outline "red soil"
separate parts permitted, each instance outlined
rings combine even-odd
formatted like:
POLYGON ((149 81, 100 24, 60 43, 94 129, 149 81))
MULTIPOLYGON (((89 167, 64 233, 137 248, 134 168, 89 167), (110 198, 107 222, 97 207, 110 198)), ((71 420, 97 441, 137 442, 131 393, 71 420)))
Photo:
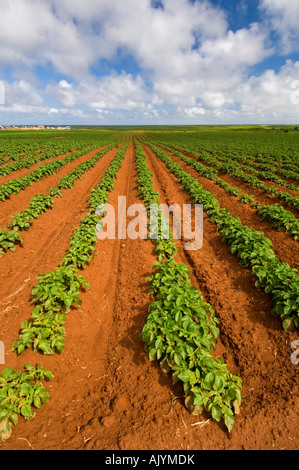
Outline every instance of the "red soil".
POLYGON ((25 176, 26 176, 41 165, 46 163, 50 163, 56 160, 59 160, 70 154, 75 152, 76 151, 72 152, 68 152, 68 153, 55 156, 48 159, 42 160, 38 163, 33 164, 30 168, 23 168, 22 170, 16 171, 11 172, 9 175, 1 176, 0 177, 0 184, 1 186, 4 182, 25 176))
MULTIPOLYGON (((0 216, 0 227, 4 229, 6 225, 10 220, 10 216, 18 213, 25 209, 29 204, 32 198, 39 193, 47 194, 50 188, 55 187, 61 179, 80 164, 90 159, 99 151, 104 147, 101 147, 77 158, 72 162, 67 164, 63 167, 55 174, 51 175, 36 182, 19 192, 19 194, 14 194, 8 199, 0 203, 0 207, 1 211, 0 216)), ((13 178, 19 177, 20 172, 13 178)), ((30 170, 26 171, 30 173, 30 170)))
MULTIPOLYGON (((229 174, 224 173, 218 168, 205 162, 205 161, 199 159, 200 163, 204 165, 209 168, 212 168, 218 171, 218 176, 223 180, 228 183, 232 186, 240 189, 248 194, 252 194, 259 203, 267 205, 272 204, 278 204, 282 206, 287 210, 293 213, 298 218, 298 210, 295 208, 290 206, 284 201, 276 196, 266 192, 261 189, 252 186, 247 183, 240 180, 229 174)), ((269 181, 263 180, 263 184, 272 187, 272 186, 277 188, 281 191, 292 195, 298 197, 298 191, 292 190, 285 187, 269 181)), ((198 160, 194 156, 185 152, 180 152, 184 155, 195 160, 198 160)), ((163 152, 166 150, 162 148, 163 152)), ((244 171, 244 173, 249 174, 244 171)))
MULTIPOLYGON (((297 333, 283 333, 279 320, 270 316, 271 300, 269 296, 254 286, 254 279, 250 271, 242 267, 221 240, 214 225, 204 216, 204 241, 202 249, 197 252, 184 252, 183 241, 177 241, 179 253, 176 259, 189 265, 192 280, 215 310, 220 321, 221 333, 216 355, 225 359, 230 370, 240 375, 243 381, 243 402, 232 432, 229 436, 222 423, 215 423, 208 414, 196 417, 189 414, 183 403, 183 392, 180 383, 173 385, 169 376, 165 376, 156 362, 149 362, 139 337, 151 299, 147 293, 149 285, 145 280, 156 260, 151 242, 142 240, 111 240, 97 241, 95 259, 82 273, 91 288, 81 294, 82 305, 69 313, 66 325, 66 347, 61 355, 42 356, 27 350, 18 357, 8 349, 17 337, 21 322, 31 317, 30 293, 36 282, 36 274, 52 270, 58 265, 68 246, 68 240, 73 230, 88 211, 87 202, 90 191, 102 177, 115 151, 100 160, 94 169, 86 173, 83 179, 76 182, 73 191, 66 191, 61 199, 56 202, 53 209, 37 220, 26 235, 24 247, 1 258, 0 314, 1 326, 1 337, 6 347, 6 365, 22 370, 24 363, 39 363, 53 372, 54 380, 45 385, 51 392, 51 401, 36 412, 35 418, 30 421, 20 420, 9 439, 0 445, 0 450, 37 450, 74 449, 120 450, 283 449, 298 449, 297 424, 299 406, 298 391, 298 367, 290 362, 291 342, 297 338, 297 333)), ((160 193, 161 202, 190 203, 189 198, 163 163, 144 145, 156 188, 160 193)), ((127 205, 139 203, 134 148, 131 142, 108 203, 116 207, 118 196, 127 196, 127 205)))
MULTIPOLYGON (((239 217, 242 223, 252 229, 262 231, 266 237, 270 239, 273 245, 273 249, 282 262, 287 262, 292 267, 298 269, 299 267, 299 243, 292 237, 271 227, 270 223, 266 221, 262 221, 256 211, 250 207, 250 204, 244 204, 240 202, 238 198, 230 196, 225 190, 221 188, 213 181, 202 176, 197 172, 177 157, 176 157, 170 152, 165 152, 177 163, 182 166, 183 169, 197 179, 204 189, 215 195, 221 206, 227 208, 234 217, 239 217)), ((256 198, 257 201, 261 203, 261 198, 256 198)), ((241 185, 234 185, 239 187, 241 185)))

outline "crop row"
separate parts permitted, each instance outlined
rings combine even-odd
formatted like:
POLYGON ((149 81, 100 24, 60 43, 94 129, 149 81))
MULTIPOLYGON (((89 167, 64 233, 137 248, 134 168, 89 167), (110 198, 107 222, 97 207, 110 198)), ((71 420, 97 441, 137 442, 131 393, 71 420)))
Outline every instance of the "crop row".
MULTIPOLYGON (((254 165, 252 161, 248 159, 244 159, 244 155, 236 155, 232 156, 231 155, 227 156, 218 156, 217 159, 223 163, 221 164, 228 163, 233 167, 234 171, 242 170, 256 177, 261 180, 270 181, 285 187, 292 190, 298 190, 298 186, 292 183, 288 183, 287 181, 281 178, 276 174, 281 172, 288 175, 287 177, 291 177, 290 174, 292 174, 295 180, 298 177, 297 173, 273 168, 270 162, 262 164, 258 164, 259 169, 255 169, 257 165, 254 165)), ((212 153, 209 155, 213 158, 215 155, 212 153)))
POLYGON ((107 192, 113 190, 113 184, 124 157, 127 146, 123 146, 116 154, 100 183, 91 192, 88 203, 89 211, 73 234, 70 240, 70 247, 61 262, 59 267, 52 272, 38 276, 39 282, 32 292, 34 308, 32 314, 32 321, 26 321, 21 326, 21 333, 19 339, 14 342, 12 349, 17 350, 19 354, 32 345, 35 351, 42 351, 47 354, 52 354, 56 351, 63 352, 65 331, 61 326, 66 320, 65 315, 73 304, 78 306, 80 289, 88 287, 82 276, 77 275, 77 270, 83 268, 92 261, 97 239, 95 228, 98 218, 95 214, 95 210, 99 205, 107 203, 109 196, 107 192))
MULTIPOLYGON (((171 149, 171 153, 176 156, 197 171, 201 175, 210 180, 215 181, 216 184, 233 196, 240 196, 240 203, 251 203, 251 207, 255 210, 262 220, 267 220, 271 225, 271 226, 279 231, 284 231, 290 235, 297 241, 299 238, 299 221, 292 213, 277 204, 273 205, 262 205, 255 201, 253 195, 242 192, 239 188, 235 187, 224 181, 218 176, 218 171, 212 168, 206 167, 197 160, 187 157, 177 150, 171 149)), ((159 145, 159 147, 168 149, 170 148, 164 145, 159 145)))
POLYGON ((209 156, 217 155, 224 158, 231 158, 237 161, 249 164, 255 163, 261 163, 265 165, 271 165, 271 170, 282 168, 297 171, 299 166, 298 140, 299 136, 298 132, 286 133, 276 130, 228 130, 207 130, 201 129, 201 131, 188 129, 188 132, 168 132, 147 134, 154 138, 160 137, 165 142, 179 144, 186 149, 192 149, 204 155, 209 156))
POLYGON ((23 190, 30 186, 35 182, 40 181, 40 180, 58 172, 62 168, 69 163, 79 158, 83 155, 91 151, 95 150, 98 146, 91 146, 90 148, 81 150, 56 161, 48 163, 44 163, 24 177, 11 180, 4 183, 0 186, 0 201, 10 198, 14 194, 19 194, 23 190))
MULTIPOLYGON (((34 164, 38 164, 43 161, 63 155, 61 149, 59 149, 55 151, 54 150, 50 151, 48 151, 37 156, 32 156, 28 158, 17 161, 17 162, 0 167, 0 176, 7 176, 13 172, 22 170, 23 168, 30 169, 34 164)), ((77 151, 80 149, 76 149, 77 151)), ((84 148, 83 146, 82 151, 84 148)))
POLYGON ((216 167, 222 172, 226 174, 229 174, 234 177, 234 178, 246 183, 250 186, 255 187, 260 189, 264 192, 272 195, 285 202, 289 207, 293 207, 299 210, 299 198, 290 194, 289 192, 279 190, 276 186, 268 186, 255 176, 246 174, 245 172, 236 169, 235 165, 231 162, 228 161, 223 163, 217 159, 213 157, 204 155, 200 155, 190 150, 185 149, 185 151, 196 158, 216 167))
POLYGON ((74 131, 63 134, 59 133, 62 138, 57 138, 57 132, 50 132, 52 131, 38 133, 34 132, 12 132, 0 133, 0 163, 1 165, 13 162, 21 162, 44 154, 54 157, 60 155, 64 155, 71 152, 95 145, 99 147, 105 144, 108 140, 111 142, 112 132, 108 131, 102 132, 101 134, 90 131, 74 131))
MULTIPOLYGON (((66 155, 69 153, 75 152, 94 145, 98 148, 107 144, 108 138, 104 135, 100 140, 98 137, 96 142, 91 140, 84 140, 80 141, 76 139, 66 143, 63 140, 57 139, 55 145, 51 142, 49 147, 45 148, 41 151, 35 152, 28 152, 12 157, 14 162, 15 163, 7 163, 0 168, 0 176, 5 176, 15 171, 18 171, 24 168, 29 169, 32 165, 37 164, 43 161, 60 156, 66 155)), ((0 164, 3 163, 0 159, 0 164)))
POLYGON ((274 167, 273 169, 273 165, 269 160, 263 161, 254 161, 250 160, 249 165, 252 167, 256 168, 260 171, 264 171, 271 172, 275 174, 280 175, 287 179, 293 179, 297 181, 299 180, 299 176, 298 169, 295 164, 287 164, 282 167, 274 167))
MULTIPOLYGON (((89 202, 89 213, 82 220, 70 241, 70 247, 65 256, 58 267, 52 271, 38 276, 38 283, 32 290, 32 302, 34 306, 30 320, 22 323, 20 336, 13 344, 11 349, 19 354, 32 345, 34 351, 48 355, 64 351, 65 330, 63 325, 72 306, 77 306, 81 305, 80 293, 82 289, 86 289, 90 286, 77 271, 92 260, 92 255, 97 238, 95 228, 98 218, 94 213, 98 206, 107 202, 109 198, 109 193, 113 188, 115 178, 124 158, 128 144, 124 144, 115 156, 101 181, 91 192, 89 202), (82 265, 83 257, 85 261, 82 265), (72 257, 67 256, 71 253, 72 257)), ((41 368, 39 364, 35 367, 30 364, 26 364, 24 374, 7 367, 0 376, 0 437, 3 441, 10 436, 13 425, 17 425, 17 418, 21 413, 27 420, 34 416, 33 407, 39 407, 49 400, 49 395, 42 386, 41 379, 53 379, 52 373, 41 368)))
POLYGON ((179 182, 190 195, 195 203, 202 204, 211 221, 216 224, 218 232, 222 235, 222 241, 230 246, 231 252, 237 256, 241 264, 246 267, 251 267, 253 274, 257 277, 256 286, 261 287, 268 293, 272 295, 272 314, 281 318, 284 330, 292 330, 299 327, 299 278, 297 270, 292 268, 286 263, 281 262, 272 249, 272 242, 261 232, 244 226, 239 218, 233 217, 227 209, 222 207, 215 196, 203 188, 196 179, 184 171, 180 165, 174 162, 170 156, 152 144, 147 143, 154 152, 166 165, 171 172, 177 177, 179 182))
POLYGON ((114 147, 115 144, 110 144, 88 160, 80 164, 73 170, 59 181, 55 187, 50 188, 48 194, 38 194, 30 201, 29 206, 19 213, 13 216, 11 216, 13 220, 7 224, 6 229, 0 229, 0 256, 9 250, 11 251, 15 251, 17 245, 23 244, 23 239, 20 233, 22 231, 28 231, 35 219, 37 219, 50 208, 54 206, 54 201, 53 197, 60 198, 64 189, 71 189, 77 179, 81 179, 82 175, 95 166, 98 161, 110 150, 114 147))
POLYGON ((261 180, 269 181, 285 187, 292 190, 298 190, 299 189, 297 185, 292 183, 288 183, 287 181, 282 179, 278 176, 273 171, 269 169, 263 170, 257 170, 248 165, 244 163, 240 163, 236 162, 233 158, 224 159, 224 163, 228 162, 232 165, 235 172, 239 170, 244 171, 256 177, 261 180))
MULTIPOLYGON (((226 365, 222 359, 213 357, 211 352, 215 348, 217 339, 219 335, 218 320, 210 304, 205 302, 201 293, 191 284, 188 267, 184 264, 177 263, 174 259, 177 250, 174 246, 172 235, 163 229, 163 221, 158 210, 157 215, 158 230, 154 237, 151 232, 149 236, 155 244, 155 248, 159 261, 153 265, 154 273, 147 280, 152 283, 148 294, 154 296, 154 300, 149 307, 149 314, 145 320, 145 324, 139 338, 144 342, 146 351, 151 361, 158 360, 163 372, 172 374, 173 383, 182 382, 185 394, 185 404, 192 414, 200 414, 205 410, 209 411, 216 421, 223 419, 228 430, 232 430, 234 422, 234 414, 238 414, 241 401, 242 380, 228 371, 226 365)), ((149 215, 153 213, 152 208, 159 205, 159 195, 153 187, 152 176, 148 168, 145 155, 141 144, 135 139, 139 194, 145 202, 149 215)))
MULTIPOLYGON (((224 173, 227 173, 251 186, 256 187, 286 202, 288 205, 299 209, 299 201, 298 197, 292 195, 286 191, 282 191, 278 188, 274 186, 268 186, 261 180, 264 179, 271 181, 271 177, 270 172, 258 175, 261 177, 252 174, 248 174, 242 170, 242 166, 235 162, 237 161, 246 161, 246 156, 242 155, 242 157, 234 154, 231 148, 226 157, 221 156, 216 158, 215 154, 220 155, 222 150, 217 148, 214 152, 207 149, 200 151, 200 144, 190 141, 190 145, 183 145, 180 143, 175 144, 175 138, 173 137, 169 146, 174 149, 178 149, 189 154, 197 159, 205 162, 210 165, 214 166, 224 173)), ((275 182, 298 191, 298 187, 294 185, 288 185, 288 182, 279 181, 275 178, 275 182)), ((167 139, 164 137, 160 144, 167 142, 167 139)), ((154 136, 151 136, 151 140, 157 142, 154 136)), ((213 142, 211 141, 209 146, 213 147, 213 142)))

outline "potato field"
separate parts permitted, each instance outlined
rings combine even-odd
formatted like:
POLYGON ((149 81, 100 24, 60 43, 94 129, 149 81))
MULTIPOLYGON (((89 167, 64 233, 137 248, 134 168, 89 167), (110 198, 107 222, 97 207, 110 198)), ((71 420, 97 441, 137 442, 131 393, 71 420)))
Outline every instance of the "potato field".
POLYGON ((288 450, 298 449, 299 376, 299 132, 295 127, 222 127, 108 127, 72 128, 68 130, 0 131, 0 450, 6 450, 288 450), (203 213, 202 245, 199 249, 185 250, 186 236, 174 237, 172 216, 168 226, 159 210, 155 216, 154 237, 150 223, 151 206, 191 206, 191 221, 194 227, 195 208, 201 206, 203 213), (148 231, 145 237, 128 237, 120 223, 137 227, 136 214, 129 210, 120 218, 119 199, 126 200, 126 207, 144 207, 148 231), (114 237, 108 237, 107 219, 106 204, 115 209, 114 237))

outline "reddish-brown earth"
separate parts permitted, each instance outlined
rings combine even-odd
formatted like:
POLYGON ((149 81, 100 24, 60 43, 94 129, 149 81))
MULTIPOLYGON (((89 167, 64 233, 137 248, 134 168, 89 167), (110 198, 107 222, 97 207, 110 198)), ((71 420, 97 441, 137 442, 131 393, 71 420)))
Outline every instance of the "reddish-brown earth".
POLYGON ((42 165, 46 163, 50 163, 54 161, 62 159, 66 156, 71 154, 73 152, 69 152, 64 154, 58 155, 57 156, 42 160, 39 162, 34 164, 29 168, 24 168, 21 170, 16 171, 12 171, 9 175, 1 176, 0 177, 0 185, 1 185, 6 182, 12 180, 16 178, 21 178, 28 175, 30 173, 34 170, 38 168, 42 165))
MULTIPOLYGON (((253 229, 258 230, 263 232, 265 236, 271 240, 275 252, 282 262, 287 262, 292 267, 298 269, 299 267, 299 249, 298 242, 292 236, 274 229, 268 221, 262 221, 261 219, 254 209, 248 204, 242 204, 238 198, 230 196, 225 190, 221 188, 213 181, 202 176, 197 172, 177 157, 170 152, 165 152, 177 163, 182 166, 183 169, 190 174, 208 191, 215 195, 221 206, 227 208, 234 217, 239 217, 243 224, 253 229)), ((261 196, 254 199, 260 203, 262 203, 261 196)), ((265 203, 269 205, 269 202, 265 203)))
MULTIPOLYGON (((10 198, 1 203, 0 224, 1 229, 10 221, 10 216, 14 215, 27 208, 32 198, 39 193, 46 194, 51 188, 56 186, 60 180, 62 178, 72 171, 80 164, 90 159, 99 151, 104 147, 101 147, 77 158, 60 169, 54 174, 35 182, 30 186, 19 192, 19 194, 12 194, 10 198)), ((11 174, 9 179, 14 179, 18 177, 20 172, 18 172, 18 176, 12 176, 11 174)))
MULTIPOLYGON (((147 293, 149 285, 146 280, 156 259, 151 241, 123 239, 97 241, 95 260, 81 272, 91 287, 81 294, 82 305, 69 313, 66 324, 66 347, 61 355, 43 356, 26 349, 19 357, 8 349, 17 337, 21 322, 31 317, 30 293, 36 282, 36 274, 50 271, 58 265, 68 247, 68 241, 73 230, 88 211, 87 202, 90 191, 102 177, 115 153, 115 149, 99 161, 96 166, 76 182, 72 191, 65 191, 62 198, 55 203, 54 208, 36 221, 26 235, 24 247, 1 258, 0 312, 1 330, 0 340, 4 341, 6 349, 6 365, 21 370, 26 362, 39 363, 53 372, 54 380, 45 384, 51 394, 50 402, 37 411, 33 420, 27 421, 21 419, 8 440, 0 444, 0 450, 24 449, 45 450, 160 450, 246 449, 251 450, 298 449, 297 427, 299 406, 298 389, 298 366, 291 362, 291 343, 298 338, 298 332, 287 333, 282 330, 280 320, 271 317, 271 297, 255 287, 251 271, 243 268, 222 242, 215 226, 204 215, 204 239, 202 248, 198 251, 188 252, 183 250, 183 241, 177 241, 178 250, 177 261, 186 263, 189 267, 192 281, 215 310, 220 322, 220 338, 215 354, 224 358, 230 370, 243 379, 243 401, 232 432, 229 436, 223 424, 214 422, 209 415, 191 416, 185 407, 182 386, 178 383, 173 385, 170 377, 163 374, 158 364, 148 360, 139 337, 151 300, 147 293)), ((174 177, 148 147, 144 145, 148 164, 153 174, 154 187, 159 191, 161 202, 184 204, 191 202, 174 177)), ((137 197, 138 191, 134 147, 131 141, 108 203, 117 208, 118 196, 127 196, 127 205, 143 202, 137 197)), ((258 223, 247 213, 249 223, 258 223)), ((227 204, 230 198, 223 196, 222 203, 227 204)))
MULTIPOLYGON (((199 160, 201 164, 205 165, 206 167, 215 169, 218 173, 218 176, 224 181, 228 183, 232 186, 240 189, 246 193, 254 196, 254 197, 259 203, 267 205, 272 204, 278 204, 282 206, 287 210, 293 213, 298 218, 298 210, 292 206, 288 206, 286 202, 279 198, 266 192, 262 189, 252 186, 236 178, 230 174, 223 173, 221 170, 213 165, 207 163, 203 160, 200 159, 200 153, 198 153, 198 159, 194 155, 187 152, 188 151, 183 151, 182 154, 186 156, 195 160, 199 160)), ((263 184, 271 187, 275 187, 279 190, 283 192, 288 193, 294 196, 298 197, 298 191, 292 190, 271 181, 262 180, 263 184)), ((165 150, 163 147, 162 149, 164 152, 165 150)), ((243 173, 249 174, 244 171, 243 173)))

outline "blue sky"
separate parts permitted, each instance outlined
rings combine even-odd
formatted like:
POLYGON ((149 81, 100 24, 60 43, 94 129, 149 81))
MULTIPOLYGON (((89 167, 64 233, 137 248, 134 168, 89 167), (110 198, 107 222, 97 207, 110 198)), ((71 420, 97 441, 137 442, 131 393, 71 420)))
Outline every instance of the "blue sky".
POLYGON ((100 125, 151 124, 237 124, 298 123, 299 113, 299 7, 299 0, 227 0, 86 0, 82 3, 71 0, 0 0, 0 124, 73 124, 100 125))

